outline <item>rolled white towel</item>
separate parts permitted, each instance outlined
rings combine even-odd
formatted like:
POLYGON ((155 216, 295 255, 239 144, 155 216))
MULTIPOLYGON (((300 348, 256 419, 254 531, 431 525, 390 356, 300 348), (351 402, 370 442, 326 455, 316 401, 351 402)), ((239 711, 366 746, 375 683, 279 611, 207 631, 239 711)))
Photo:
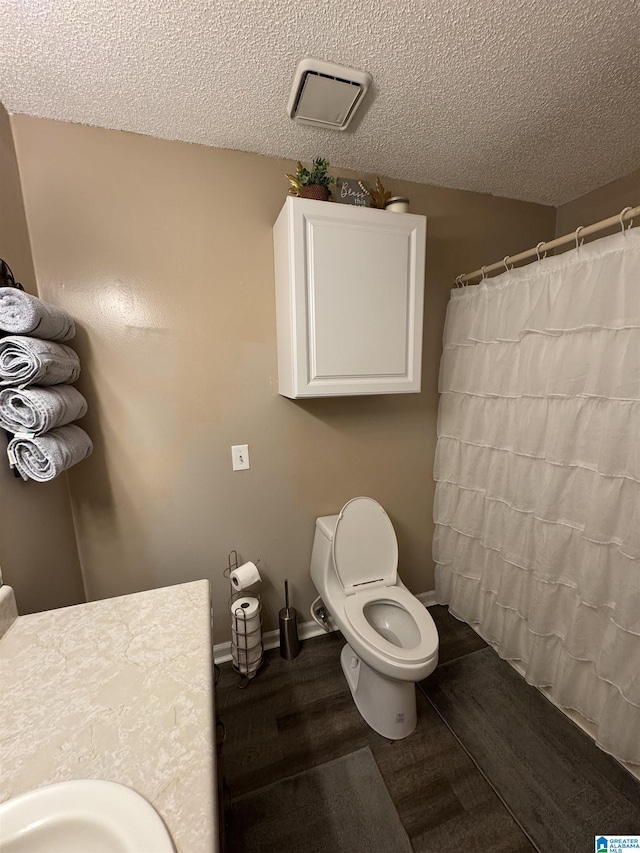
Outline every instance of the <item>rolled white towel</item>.
POLYGON ((65 470, 82 461, 92 453, 93 447, 91 440, 87 433, 78 426, 70 424, 52 430, 42 435, 31 438, 14 437, 9 443, 7 450, 10 460, 17 468, 22 477, 44 482, 54 479, 65 470))
POLYGON ((34 386, 23 389, 5 388, 0 391, 0 426, 12 433, 21 432, 44 433, 56 427, 62 426, 83 417, 87 411, 87 403, 82 394, 71 385, 59 385, 51 388, 34 386))
POLYGON ((0 387, 23 387, 34 384, 48 386, 75 382, 80 374, 80 364, 76 352, 66 345, 25 336, 8 336, 0 339, 0 387))
POLYGON ((0 329, 11 334, 24 334, 41 339, 64 341, 72 338, 75 334, 75 325, 73 320, 67 312, 32 295, 13 287, 0 287, 0 329))

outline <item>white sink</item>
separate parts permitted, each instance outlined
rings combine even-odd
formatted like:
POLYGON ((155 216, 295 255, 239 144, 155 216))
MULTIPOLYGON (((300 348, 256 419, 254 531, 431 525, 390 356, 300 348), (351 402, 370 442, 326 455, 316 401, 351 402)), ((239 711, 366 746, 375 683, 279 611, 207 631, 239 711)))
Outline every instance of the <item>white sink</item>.
POLYGON ((164 823, 156 811, 140 794, 121 784, 98 780, 77 780, 52 784, 21 795, 0 805, 0 853, 111 853, 175 853, 175 849, 164 823))

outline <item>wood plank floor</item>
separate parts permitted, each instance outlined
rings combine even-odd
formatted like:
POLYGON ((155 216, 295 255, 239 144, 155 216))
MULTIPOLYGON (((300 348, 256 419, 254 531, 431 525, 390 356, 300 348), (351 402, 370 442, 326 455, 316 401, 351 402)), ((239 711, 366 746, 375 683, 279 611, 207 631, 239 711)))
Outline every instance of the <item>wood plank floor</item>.
POLYGON ((640 783, 611 757, 597 747, 594 742, 535 688, 531 686, 490 647, 441 665, 420 687, 501 796, 507 807, 540 850, 568 853, 593 849, 595 837, 602 835, 631 835, 640 831, 640 783))
MULTIPOLYGON (((232 798, 369 745, 416 853, 429 851, 483 853, 488 849, 510 853, 535 849, 470 758, 422 694, 418 692, 418 726, 413 734, 402 741, 389 741, 374 733, 358 714, 340 667, 339 654, 345 640, 336 632, 304 642, 300 657, 290 662, 281 659, 277 650, 268 653, 265 667, 246 689, 237 689, 238 677, 229 664, 223 665, 217 689, 217 709, 225 729, 222 763, 232 798)), ((430 608, 439 631, 441 659, 447 661, 477 650, 485 645, 472 629, 452 618, 443 607, 430 608)))

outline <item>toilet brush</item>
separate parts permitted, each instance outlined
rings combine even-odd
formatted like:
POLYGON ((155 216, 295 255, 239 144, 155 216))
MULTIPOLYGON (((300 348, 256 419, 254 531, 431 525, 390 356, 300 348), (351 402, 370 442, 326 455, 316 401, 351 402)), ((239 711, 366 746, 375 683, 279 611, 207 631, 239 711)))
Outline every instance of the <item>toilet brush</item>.
POLYGON ((280 653, 284 659, 289 660, 296 658, 300 651, 300 642, 298 637, 297 624, 297 616, 296 609, 289 606, 289 598, 288 581, 286 578, 284 582, 285 588, 285 608, 281 609, 279 613, 280 653))

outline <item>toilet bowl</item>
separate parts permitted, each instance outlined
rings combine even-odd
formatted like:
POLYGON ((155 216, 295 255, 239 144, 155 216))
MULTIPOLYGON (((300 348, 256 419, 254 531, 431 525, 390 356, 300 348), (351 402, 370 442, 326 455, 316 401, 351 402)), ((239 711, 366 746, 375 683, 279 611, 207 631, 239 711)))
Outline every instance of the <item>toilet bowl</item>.
POLYGON ((400 739, 410 734, 417 724, 415 684, 429 675, 437 665, 439 644, 437 630, 431 616, 421 602, 407 590, 397 574, 398 554, 397 541, 392 523, 383 508, 372 498, 359 497, 348 501, 338 515, 317 517, 311 560, 311 578, 324 604, 347 642, 341 653, 341 665, 356 705, 366 722, 378 733, 390 739, 400 739))

